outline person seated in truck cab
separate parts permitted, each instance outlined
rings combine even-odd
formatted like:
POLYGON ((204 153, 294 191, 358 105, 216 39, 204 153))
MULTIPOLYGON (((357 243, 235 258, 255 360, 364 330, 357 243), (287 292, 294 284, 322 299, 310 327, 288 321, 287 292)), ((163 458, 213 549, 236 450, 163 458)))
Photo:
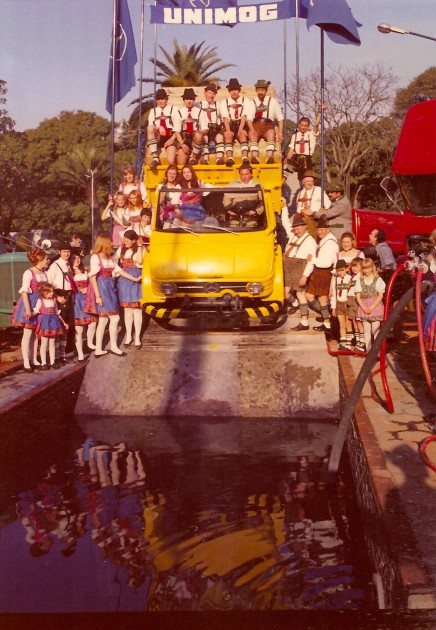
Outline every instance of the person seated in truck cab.
POLYGON ((210 187, 210 185, 204 183, 198 179, 194 169, 191 165, 185 165, 182 170, 180 184, 181 184, 180 205, 175 211, 175 215, 173 227, 178 227, 185 224, 195 226, 201 226, 202 222, 206 217, 206 210, 202 204, 202 200, 203 196, 209 194, 198 189, 210 187))
POLYGON ((166 229, 170 228, 176 215, 176 211, 180 205, 180 192, 181 188, 179 180, 179 173, 177 167, 174 165, 170 165, 165 172, 164 180, 157 186, 158 198, 158 207, 160 226, 162 229, 166 229))
POLYGON ((229 223, 231 227, 241 226, 246 227, 258 227, 261 215, 265 212, 259 182, 253 178, 251 165, 243 163, 239 169, 239 178, 229 183, 229 188, 252 188, 259 187, 259 191, 252 191, 244 193, 234 192, 225 192, 223 200, 223 204, 229 218, 229 223))

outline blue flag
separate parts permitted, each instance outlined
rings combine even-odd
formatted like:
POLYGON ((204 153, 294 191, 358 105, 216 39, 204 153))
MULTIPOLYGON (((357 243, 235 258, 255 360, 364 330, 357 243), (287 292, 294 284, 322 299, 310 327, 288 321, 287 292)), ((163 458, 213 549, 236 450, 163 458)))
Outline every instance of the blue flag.
MULTIPOLYGON (((114 85, 114 104, 118 103, 135 85, 135 78, 134 67, 137 62, 137 56, 131 20, 127 0, 115 0, 116 21, 115 38, 115 62, 114 85)), ((111 44, 108 78, 106 104, 106 110, 112 115, 112 103, 113 45, 113 40, 111 44)))
POLYGON ((362 25, 355 20, 349 7, 345 0, 311 0, 308 5, 307 28, 315 24, 324 30, 330 39, 336 43, 347 44, 360 45, 360 39, 357 27, 362 25))

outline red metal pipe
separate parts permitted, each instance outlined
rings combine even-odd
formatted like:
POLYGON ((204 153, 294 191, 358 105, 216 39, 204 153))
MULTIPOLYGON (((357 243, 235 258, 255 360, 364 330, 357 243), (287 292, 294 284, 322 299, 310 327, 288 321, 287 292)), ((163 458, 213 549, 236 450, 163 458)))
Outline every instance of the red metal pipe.
POLYGON ((416 282, 416 310, 418 333, 420 351, 422 364, 427 383, 433 396, 436 398, 436 390, 432 378, 431 372, 428 364, 427 355, 425 347, 423 325, 421 303, 421 288, 423 276, 425 272, 423 267, 419 265, 416 282))

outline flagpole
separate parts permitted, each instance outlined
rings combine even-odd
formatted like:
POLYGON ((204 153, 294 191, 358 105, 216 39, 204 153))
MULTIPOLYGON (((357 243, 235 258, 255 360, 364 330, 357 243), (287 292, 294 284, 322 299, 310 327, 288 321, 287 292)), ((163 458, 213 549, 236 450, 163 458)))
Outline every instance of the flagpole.
MULTIPOLYGON (((324 133, 324 110, 321 106, 321 195, 322 205, 324 200, 324 189, 325 185, 324 176, 324 158, 325 154, 324 133)), ((321 35, 321 95, 320 93, 321 101, 321 105, 324 103, 324 90, 325 86, 324 67, 324 29, 320 27, 321 35)))
POLYGON ((300 116, 300 69, 299 46, 299 0, 295 0, 295 7, 296 17, 295 21, 296 35, 296 93, 297 99, 297 124, 300 116))
MULTIPOLYGON (((284 136, 283 143, 284 141, 284 147, 288 146, 287 145, 287 77, 287 31, 286 18, 283 22, 284 49, 284 136)), ((281 147, 281 151, 283 151, 283 147, 281 147)))
POLYGON ((157 89, 157 72, 156 68, 157 48, 157 24, 154 24, 154 94, 156 93, 157 89))
MULTIPOLYGON (((115 85, 116 63, 116 36, 117 14, 117 0, 114 0, 113 5, 113 18, 112 41, 112 87, 111 128, 111 135, 110 158, 110 194, 113 195, 114 189, 114 146, 115 124, 115 85)), ((112 234, 112 217, 110 217, 109 226, 110 234, 112 234)))
MULTIPOLYGON (((139 71, 140 75, 139 86, 139 109, 138 132, 137 161, 141 150, 142 138, 143 134, 142 123, 142 93, 143 61, 144 28, 145 12, 144 0, 141 0, 141 19, 140 42, 140 66, 139 71)), ((139 176, 137 172, 137 176, 141 179, 142 172, 139 176)))

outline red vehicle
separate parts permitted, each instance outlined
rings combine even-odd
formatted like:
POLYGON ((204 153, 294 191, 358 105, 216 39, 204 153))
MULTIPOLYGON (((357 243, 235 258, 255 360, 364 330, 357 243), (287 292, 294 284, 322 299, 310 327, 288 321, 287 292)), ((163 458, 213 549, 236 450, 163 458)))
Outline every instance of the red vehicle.
POLYGON ((392 175, 384 179, 381 185, 397 209, 390 211, 382 211, 363 209, 353 209, 353 230, 356 235, 359 247, 370 247, 369 234, 375 228, 383 229, 386 233, 388 242, 395 254, 404 254, 413 249, 418 253, 424 250, 430 234, 436 227, 436 99, 411 106, 406 115, 395 152, 391 169, 392 175), (398 206, 397 198, 402 199, 403 209, 398 206))

